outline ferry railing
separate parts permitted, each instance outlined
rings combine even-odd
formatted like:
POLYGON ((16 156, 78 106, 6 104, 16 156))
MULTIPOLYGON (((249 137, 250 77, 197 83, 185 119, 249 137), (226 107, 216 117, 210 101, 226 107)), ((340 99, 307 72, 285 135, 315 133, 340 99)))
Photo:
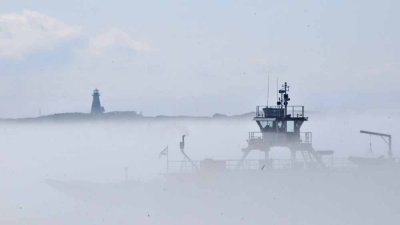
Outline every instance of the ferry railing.
MULTIPOLYGON (((240 160, 224 160, 226 165, 225 169, 228 171, 241 170, 239 171, 256 170, 261 170, 265 168, 280 169, 291 168, 291 160, 281 159, 275 159, 268 161, 256 159, 248 159, 241 162, 240 160), (241 163, 240 167, 238 165, 241 163)), ((168 173, 181 173, 181 174, 198 172, 196 168, 192 164, 186 160, 169 160, 168 163, 168 173)), ((200 161, 193 161, 196 166, 200 167, 200 161)))
POLYGON ((354 163, 348 160, 348 158, 333 158, 331 162, 331 167, 334 168, 342 169, 347 168, 357 168, 357 165, 354 163))
MULTIPOLYGON (((256 117, 262 118, 269 117, 283 117, 283 115, 280 115, 279 110, 283 110, 285 108, 278 106, 256 106, 256 117), (268 110, 263 110, 266 109, 268 110)), ((304 106, 287 106, 287 115, 290 115, 290 117, 299 118, 305 117, 305 111, 304 106)))
POLYGON ((248 159, 241 162, 243 163, 239 166, 237 165, 239 165, 241 161, 239 160, 227 160, 226 163, 226 169, 229 170, 258 170, 260 167, 260 160, 254 159, 248 159))
MULTIPOLYGON (((312 132, 299 132, 299 143, 310 144, 312 144, 312 132)), ((248 140, 251 141, 258 140, 262 140, 263 136, 263 133, 259 131, 252 131, 254 132, 249 132, 248 140)), ((290 134, 292 133, 285 133, 281 132, 283 133, 272 133, 274 134, 278 136, 279 135, 283 135, 290 134)))
POLYGON ((308 144, 312 144, 312 132, 300 132, 300 142, 303 143, 308 144))
POLYGON ((171 173, 192 173, 197 171, 196 167, 194 165, 196 165, 198 169, 200 164, 200 161, 197 160, 192 162, 195 164, 193 165, 192 163, 187 160, 169 160, 168 163, 168 172, 171 173))
MULTIPOLYGON (((225 163, 225 171, 246 171, 265 170, 298 169, 304 169, 311 168, 309 162, 299 159, 293 165, 293 161, 289 159, 270 159, 267 161, 263 159, 247 159, 243 161, 239 160, 223 160, 225 163)), ((168 166, 168 173, 173 173, 188 174, 192 173, 199 172, 191 163, 186 160, 170 160, 168 166)), ((346 158, 331 158, 328 162, 324 162, 325 168, 330 169, 350 169, 357 168, 357 165, 353 163, 346 158)), ((200 166, 200 161, 193 161, 196 166, 200 166)))
POLYGON ((262 132, 256 131, 252 131, 254 132, 249 132, 249 140, 259 139, 263 139, 261 138, 263 137, 262 132))
MULTIPOLYGON (((258 159, 248 159, 243 161, 239 168, 238 166, 241 160, 226 160, 226 168, 228 171, 233 170, 255 170, 274 169, 287 169, 292 168, 292 161, 289 159, 271 159, 267 161, 266 160, 258 159)), ((305 169, 306 165, 304 162, 299 161, 298 163, 302 165, 305 169)))
MULTIPOLYGON (((289 159, 270 159, 269 161, 253 159, 247 159, 249 160, 244 160, 241 166, 237 167, 239 160, 226 160, 226 170, 230 171, 237 170, 257 170, 272 169, 276 170, 293 168, 293 161, 289 159)), ((355 168, 358 166, 351 162, 346 158, 332 158, 328 162, 324 162, 325 167, 331 169, 340 169, 355 168)), ((308 163, 300 159, 295 162, 296 168, 301 168, 305 169, 309 167, 308 163)))

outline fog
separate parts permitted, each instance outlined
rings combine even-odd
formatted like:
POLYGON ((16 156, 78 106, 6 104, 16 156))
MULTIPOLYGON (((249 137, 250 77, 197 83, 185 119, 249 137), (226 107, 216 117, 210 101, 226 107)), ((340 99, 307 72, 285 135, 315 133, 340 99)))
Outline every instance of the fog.
MULTIPOLYGON (((242 153, 241 148, 246 147, 247 132, 259 129, 251 119, 154 119, 151 120, 71 122, 5 123, 0 124, 0 199, 0 224, 242 224, 397 224, 400 218, 400 182, 398 178, 398 171, 373 169, 365 170, 355 169, 337 170, 277 171, 262 170, 246 171, 235 171, 219 174, 199 174, 183 179, 170 179, 165 177, 166 159, 158 154, 169 145, 169 160, 182 160, 179 150, 179 142, 182 134, 186 134, 186 153, 195 160, 211 159, 239 159, 242 153)), ((396 139, 400 134, 396 126, 400 121, 399 115, 389 113, 367 114, 345 113, 314 113, 304 125, 303 131, 313 131, 314 148, 335 150, 335 158, 345 158, 351 155, 366 156, 370 147, 370 136, 359 134, 360 129, 391 133, 394 138, 394 155, 398 156, 399 145, 396 139)), ((373 155, 378 156, 386 153, 386 146, 380 138, 372 137, 373 155)), ((273 149, 271 157, 282 158, 290 156, 285 149, 273 149)), ((264 155, 255 151, 247 158, 262 159, 264 155)))
POLYGON ((355 225, 398 224, 400 217, 398 163, 389 168, 358 168, 347 160, 348 156, 379 157, 387 154, 387 146, 381 138, 360 134, 360 129, 393 134, 393 154, 398 158, 400 110, 398 102, 400 95, 400 57, 399 0, 325 1, 254 0, 250 1, 120 0, 106 1, 84 0, 2 0, 0 10, 0 200, 0 224, 67 225, 108 224, 212 225, 259 224, 288 225, 355 225), (203 117, 217 113, 236 115, 254 110, 256 105, 277 102, 278 85, 287 81, 290 86, 290 105, 305 105, 309 121, 303 125, 302 131, 311 131, 314 149, 319 150, 334 150, 334 160, 325 158, 326 167, 299 169, 286 168, 290 153, 286 148, 273 148, 269 156, 283 167, 279 170, 271 170, 262 152, 251 152, 247 158, 259 164, 251 170, 229 170, 221 172, 173 173, 182 170, 182 163, 168 162, 171 167, 167 173, 167 156, 159 155, 167 146, 169 160, 183 160, 179 145, 182 135, 186 135, 185 151, 196 163, 240 160, 250 131, 259 131, 251 117, 203 117), (101 100, 96 101, 95 112, 113 112, 97 120, 89 114, 94 88, 100 91, 101 100), (156 115, 187 115, 192 117, 161 118, 156 115))

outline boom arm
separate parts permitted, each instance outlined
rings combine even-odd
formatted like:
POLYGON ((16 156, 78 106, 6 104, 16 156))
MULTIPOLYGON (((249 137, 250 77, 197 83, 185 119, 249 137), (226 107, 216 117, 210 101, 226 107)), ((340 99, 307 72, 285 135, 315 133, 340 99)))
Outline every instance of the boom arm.
POLYGON ((392 156, 392 136, 389 134, 374 132, 362 130, 360 130, 360 134, 361 133, 377 136, 381 137, 388 145, 388 154, 389 158, 392 158, 393 154, 392 156), (387 137, 388 141, 386 141, 385 137, 386 139, 387 137))

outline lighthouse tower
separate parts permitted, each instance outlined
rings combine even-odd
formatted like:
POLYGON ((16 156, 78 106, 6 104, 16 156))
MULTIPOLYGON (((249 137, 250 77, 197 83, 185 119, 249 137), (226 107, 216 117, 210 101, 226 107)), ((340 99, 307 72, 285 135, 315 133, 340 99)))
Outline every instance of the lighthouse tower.
POLYGON ((104 113, 105 110, 104 107, 101 106, 100 99, 100 94, 98 89, 95 89, 93 92, 92 96, 93 96, 91 111, 91 114, 99 114, 104 113))

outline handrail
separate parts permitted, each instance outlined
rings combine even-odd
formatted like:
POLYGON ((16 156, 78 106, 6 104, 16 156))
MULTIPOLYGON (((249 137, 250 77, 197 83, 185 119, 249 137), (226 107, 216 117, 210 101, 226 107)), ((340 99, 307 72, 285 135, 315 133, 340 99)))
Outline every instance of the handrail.
MULTIPOLYGON (((300 138, 300 143, 311 144, 312 142, 312 132, 299 132, 300 138)), ((251 131, 253 132, 249 132, 249 140, 253 140, 260 139, 263 137, 263 132, 257 131, 251 131)), ((284 135, 288 133, 275 133, 279 135, 284 135)))
MULTIPOLYGON (((273 169, 287 169, 292 168, 293 161, 290 159, 270 159, 268 162, 263 159, 247 159, 243 161, 240 167, 237 166, 241 160, 223 160, 226 164, 225 171, 248 170, 263 170, 267 165, 270 165, 266 168, 273 169)), ((199 172, 187 160, 170 160, 169 163, 169 173, 190 173, 199 172)), ((358 166, 347 159, 349 158, 336 158, 327 158, 326 168, 337 169, 355 168, 358 166)), ((307 168, 307 162, 301 161, 297 161, 297 163, 303 163, 303 168, 307 168)), ((199 160, 195 160, 194 162, 198 167, 200 163, 199 160)), ((395 159, 398 160, 398 158, 395 159)))
MULTIPOLYGON (((257 118, 276 117, 282 117, 284 116, 282 111, 278 111, 280 110, 284 110, 285 109, 279 106, 256 106, 256 116, 257 118), (270 115, 266 114, 266 113, 270 112, 270 115)), ((290 117, 297 118, 301 118, 305 117, 305 111, 304 106, 287 106, 287 115, 290 115, 290 117)))

